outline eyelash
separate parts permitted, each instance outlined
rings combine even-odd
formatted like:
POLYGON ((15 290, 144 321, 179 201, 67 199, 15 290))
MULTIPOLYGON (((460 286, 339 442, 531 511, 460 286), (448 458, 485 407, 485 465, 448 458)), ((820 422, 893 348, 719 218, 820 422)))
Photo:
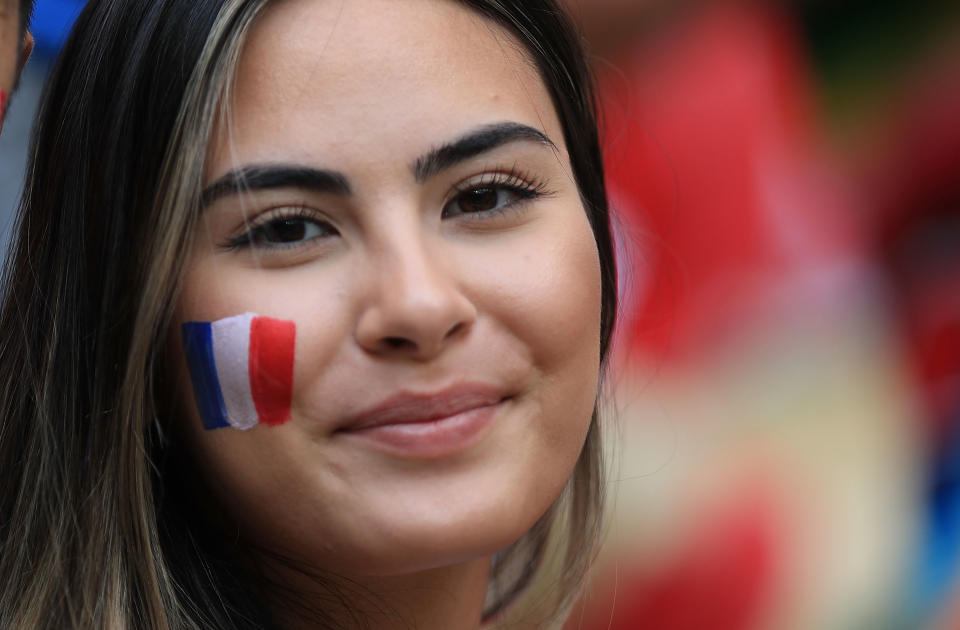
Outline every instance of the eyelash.
MULTIPOLYGON (((551 195, 545 183, 521 171, 515 166, 506 171, 496 171, 483 174, 479 179, 455 186, 453 195, 443 206, 441 218, 463 217, 469 221, 485 221, 517 209, 525 203, 535 199, 551 195), (491 209, 469 212, 461 212, 455 215, 449 214, 449 208, 467 193, 484 190, 505 191, 516 198, 491 209)), ((336 235, 337 231, 327 222, 319 218, 316 212, 305 206, 293 206, 271 209, 261 214, 245 227, 244 232, 231 238, 222 246, 229 251, 254 246, 258 238, 267 239, 269 226, 291 221, 303 221, 306 231, 310 225, 327 233, 287 243, 268 241, 260 244, 262 249, 280 249, 301 247, 304 243, 325 236, 336 235)))
MULTIPOLYGON (((229 239, 223 246, 226 250, 234 250, 249 247, 256 245, 255 241, 260 237, 266 237, 268 226, 286 221, 301 221, 308 226, 313 226, 325 231, 330 235, 336 235, 336 231, 328 222, 318 217, 316 212, 305 206, 291 206, 272 209, 262 213, 251 222, 245 225, 242 233, 229 239)), ((295 248, 303 245, 304 240, 289 243, 273 242, 261 245, 261 249, 272 249, 295 248)), ((315 236, 305 240, 313 240, 320 237, 315 236)))
POLYGON ((454 195, 444 205, 442 212, 443 218, 450 218, 448 208, 466 193, 486 189, 505 191, 516 196, 516 199, 490 210, 463 213, 453 216, 463 216, 469 220, 481 221, 496 217, 517 209, 524 203, 553 194, 547 190, 546 183, 520 170, 515 166, 506 171, 496 171, 485 173, 477 180, 471 181, 458 185, 454 189, 454 195))

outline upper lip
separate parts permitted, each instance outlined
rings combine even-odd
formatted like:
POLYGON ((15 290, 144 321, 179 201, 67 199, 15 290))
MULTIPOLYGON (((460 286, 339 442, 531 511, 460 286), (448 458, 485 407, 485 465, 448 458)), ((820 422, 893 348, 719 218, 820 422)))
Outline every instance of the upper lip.
POLYGON ((456 415, 471 410, 497 404, 506 398, 504 391, 498 387, 477 383, 468 383, 453 386, 434 392, 417 392, 403 391, 389 396, 371 407, 351 416, 337 429, 348 431, 365 429, 388 425, 427 422, 456 415))

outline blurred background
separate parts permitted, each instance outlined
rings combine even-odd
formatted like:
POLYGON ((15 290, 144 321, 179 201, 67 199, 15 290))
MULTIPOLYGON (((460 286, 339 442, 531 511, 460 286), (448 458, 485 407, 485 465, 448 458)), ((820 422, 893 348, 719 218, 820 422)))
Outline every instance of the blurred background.
MULTIPOLYGON (((960 630, 960 2, 943 0, 895 1, 565 0, 587 39, 598 78, 606 165, 617 230, 622 310, 616 355, 607 382, 610 398, 611 517, 605 543, 586 593, 566 628, 682 630, 960 630)), ((20 186, 30 127, 44 77, 82 1, 39 0, 33 27, 39 43, 0 139, 0 235, 4 247, 20 186)))
POLYGON ((589 41, 599 81, 608 181, 617 216, 623 305, 617 360, 610 379, 614 403, 610 530, 588 593, 567 628, 687 630, 960 629, 960 149, 960 3, 929 0, 820 1, 566 0, 589 41))

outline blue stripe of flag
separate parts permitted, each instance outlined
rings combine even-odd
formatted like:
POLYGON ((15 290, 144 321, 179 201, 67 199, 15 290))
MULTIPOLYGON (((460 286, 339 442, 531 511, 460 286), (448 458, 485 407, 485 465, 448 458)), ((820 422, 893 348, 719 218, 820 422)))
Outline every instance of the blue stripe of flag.
POLYGON ((214 354, 211 323, 206 322, 187 322, 181 326, 184 350, 191 377, 195 399, 205 429, 210 430, 228 426, 226 409, 216 370, 214 354))

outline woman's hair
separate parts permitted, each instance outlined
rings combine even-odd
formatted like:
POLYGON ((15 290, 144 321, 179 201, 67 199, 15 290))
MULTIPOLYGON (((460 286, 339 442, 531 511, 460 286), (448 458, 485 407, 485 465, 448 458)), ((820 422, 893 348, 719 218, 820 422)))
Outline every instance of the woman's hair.
MULTIPOLYGON (((165 348, 199 206, 207 145, 224 115, 245 37, 268 0, 89 0, 53 71, 40 108, 16 237, 6 262, 0 325, 0 628, 272 628, 270 599, 289 596, 249 562, 241 562, 241 544, 198 515, 198 505, 211 501, 181 444, 170 436, 177 408, 165 348)), ((599 249, 602 272, 602 352, 605 357, 615 317, 616 282, 595 116, 588 73, 575 34, 553 0, 458 0, 515 35, 535 63, 559 115, 577 184, 599 249)), ((485 614, 494 615, 526 588, 548 553, 551 529, 565 541, 558 549, 554 606, 567 605, 593 553, 602 505, 602 469, 597 412, 564 495, 525 537, 495 558, 485 614)), ((331 610, 350 607, 356 592, 334 576, 326 576, 331 610)), ((322 610, 312 610, 318 620, 331 622, 322 610)))
POLYGON ((21 36, 25 30, 27 25, 32 17, 35 0, 20 0, 20 4, 21 36))

